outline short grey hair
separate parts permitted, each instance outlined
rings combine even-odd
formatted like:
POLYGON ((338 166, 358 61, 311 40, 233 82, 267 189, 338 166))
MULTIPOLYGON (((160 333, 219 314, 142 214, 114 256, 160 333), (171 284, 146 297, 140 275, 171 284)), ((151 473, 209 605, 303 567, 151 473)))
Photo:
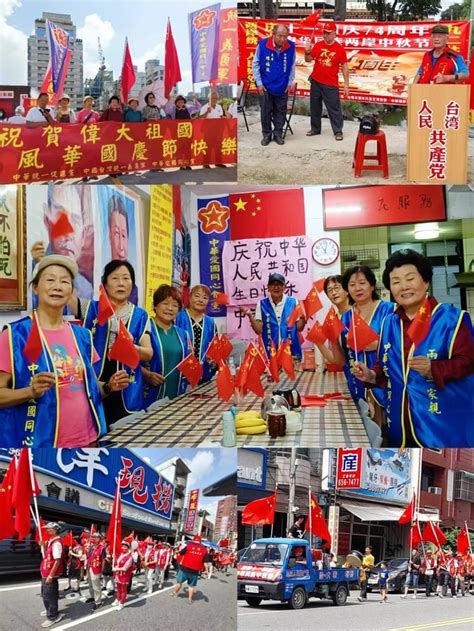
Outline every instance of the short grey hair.
POLYGON ((284 28, 289 35, 289 31, 290 33, 289 27, 283 24, 275 24, 272 30, 273 34, 274 34, 277 32, 278 28, 284 28))

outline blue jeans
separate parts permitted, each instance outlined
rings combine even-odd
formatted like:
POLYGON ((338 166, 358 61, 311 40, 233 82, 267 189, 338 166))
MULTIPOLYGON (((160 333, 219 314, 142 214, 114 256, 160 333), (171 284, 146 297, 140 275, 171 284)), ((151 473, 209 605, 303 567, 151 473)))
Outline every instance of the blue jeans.
POLYGON ((42 578, 41 587, 41 594, 46 611, 48 620, 55 620, 58 616, 58 607, 59 593, 58 580, 57 578, 53 579, 51 583, 47 584, 45 578, 42 578))

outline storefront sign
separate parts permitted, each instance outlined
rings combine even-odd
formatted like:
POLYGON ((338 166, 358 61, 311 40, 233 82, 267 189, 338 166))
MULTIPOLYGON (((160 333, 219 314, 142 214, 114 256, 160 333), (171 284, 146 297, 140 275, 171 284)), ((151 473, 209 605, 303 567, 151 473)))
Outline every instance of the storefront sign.
POLYGON ((266 478, 268 454, 265 450, 246 448, 239 450, 238 455, 237 478, 239 487, 255 489, 266 489, 266 478))
POLYGON ((340 448, 337 453, 337 471, 336 488, 340 489, 355 488, 360 488, 361 484, 362 454, 362 448, 350 449, 346 449, 340 448))
POLYGON ((189 501, 184 530, 187 532, 193 532, 195 524, 198 509, 199 489, 195 489, 190 492, 189 501))
POLYGON ((173 263, 173 185, 151 185, 150 212, 146 290, 146 309, 150 315, 154 316, 153 307, 153 295, 156 289, 162 284, 170 284, 172 279, 173 263))

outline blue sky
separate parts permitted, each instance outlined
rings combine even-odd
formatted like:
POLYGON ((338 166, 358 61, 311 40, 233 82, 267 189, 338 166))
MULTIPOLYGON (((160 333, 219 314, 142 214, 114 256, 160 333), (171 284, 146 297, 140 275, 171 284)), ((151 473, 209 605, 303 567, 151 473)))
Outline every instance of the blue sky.
MULTIPOLYGON (((86 71, 83 77, 94 76, 98 68, 97 37, 100 36, 107 67, 114 71, 114 79, 119 77, 123 58, 124 39, 128 36, 133 62, 143 72, 146 59, 157 58, 164 62, 164 44, 167 20, 169 16, 178 52, 183 80, 179 90, 185 92, 191 89, 191 70, 189 46, 188 13, 212 5, 213 1, 197 0, 192 2, 185 0, 100 0, 93 2, 86 0, 67 0, 60 2, 53 0, 0 0, 0 84, 26 84, 27 72, 27 38, 34 30, 34 20, 40 17, 44 11, 70 14, 81 38, 84 42, 84 64, 86 71)), ((221 0, 221 8, 236 6, 235 0, 221 0)))

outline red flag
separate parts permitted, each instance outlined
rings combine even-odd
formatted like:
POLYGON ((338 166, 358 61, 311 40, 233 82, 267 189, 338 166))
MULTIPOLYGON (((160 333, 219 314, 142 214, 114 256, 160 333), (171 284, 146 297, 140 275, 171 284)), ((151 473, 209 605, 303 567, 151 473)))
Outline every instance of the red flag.
POLYGON ((227 538, 223 538, 218 542, 218 546, 224 548, 228 547, 229 545, 229 539, 227 538))
POLYGON ((304 18, 299 22, 298 26, 303 26, 307 27, 309 26, 313 26, 319 22, 321 15, 321 10, 318 10, 313 13, 309 15, 304 18))
POLYGON ((233 349, 232 343, 229 340, 224 334, 220 337, 216 334, 212 340, 206 352, 206 357, 218 363, 227 359, 233 349))
POLYGON ((101 283, 99 289, 99 293, 98 310, 97 321, 99 325, 103 326, 107 322, 110 317, 114 315, 114 309, 109 299, 105 289, 101 283))
POLYGON ((295 325, 298 320, 302 317, 304 317, 304 313, 300 303, 298 301, 296 305, 290 314, 288 318, 287 325, 288 329, 295 325))
POLYGON ((12 499, 13 487, 16 470, 16 461, 14 457, 12 457, 0 487, 0 513, 1 517, 0 522, 0 540, 13 537, 16 531, 14 523, 12 499))
POLYGON ((229 195, 230 213, 230 228, 231 234, 230 239, 260 238, 297 236, 306 234, 304 197, 303 188, 282 189, 275 189, 264 191, 234 194, 229 195), (288 221, 289 211, 291 208, 291 221, 288 221))
POLYGON ((90 535, 94 535, 93 534, 98 532, 95 524, 91 524, 90 533, 90 535))
POLYGON ((333 307, 331 307, 328 312, 324 321, 323 325, 324 332, 329 340, 334 343, 337 341, 340 334, 345 328, 344 324, 342 322, 338 317, 333 307))
POLYGON ((69 547, 73 547, 74 543, 73 534, 72 536, 72 531, 68 531, 68 532, 62 541, 63 545, 69 547))
POLYGON ((119 328, 118 333, 108 355, 110 360, 114 359, 121 363, 134 369, 139 365, 140 359, 137 350, 134 345, 133 340, 129 332, 125 326, 122 320, 119 320, 119 328))
POLYGON ((271 340, 270 345, 270 356, 269 367, 272 378, 275 383, 279 383, 279 368, 277 356, 277 351, 273 340, 271 340))
POLYGON ((353 319, 349 327, 349 332, 347 336, 347 345, 354 350, 361 351, 374 341, 378 340, 378 335, 354 310, 352 315, 353 319), (353 338, 355 333, 355 339, 353 338))
POLYGON ((307 523, 308 531, 324 540, 326 540, 330 545, 332 540, 328 527, 321 510, 315 497, 311 493, 311 520, 307 523))
POLYGON ((112 555, 114 557, 120 552, 122 536, 122 512, 120 490, 120 486, 118 482, 114 499, 109 526, 106 536, 106 540, 110 543, 112 555))
POLYGON ((322 293, 324 290, 324 288, 325 278, 321 278, 313 282, 313 286, 317 288, 318 293, 322 293))
POLYGON ((277 360, 279 365, 286 373, 290 380, 295 380, 295 376, 293 358, 291 352, 290 344, 290 340, 287 339, 285 342, 281 343, 277 352, 277 360))
POLYGON ((224 364, 219 367, 217 376, 216 381, 218 397, 225 401, 231 400, 230 399, 234 393, 235 386, 233 377, 227 364, 224 364))
POLYGON ((203 375, 203 368, 201 364, 192 352, 188 356, 177 365, 177 369, 182 373, 191 385, 194 388, 199 382, 203 375))
POLYGON ((463 555, 467 554, 470 549, 470 539, 468 529, 466 524, 463 529, 459 533, 457 537, 457 552, 463 555))
POLYGON ((410 540, 411 538, 411 544, 412 548, 416 548, 423 539, 420 529, 419 521, 415 519, 412 526, 411 531, 410 540))
POLYGON ((124 538, 124 541, 126 541, 131 544, 135 537, 134 531, 132 531, 128 536, 124 538))
POLYGON ((216 296, 215 301, 218 305, 226 305, 229 303, 229 299, 227 294, 222 292, 218 292, 216 296))
POLYGON ((165 96, 167 99, 172 89, 181 79, 181 75, 179 61, 177 52, 171 28, 170 20, 168 20, 165 43, 165 59, 164 82, 164 90, 165 96))
POLYGON ((398 521, 399 524, 405 524, 410 523, 414 520, 415 514, 415 493, 413 493, 412 499, 409 505, 405 509, 399 518, 398 521))
POLYGON ((426 525, 423 531, 422 536, 422 540, 431 542, 438 546, 444 545, 447 541, 446 537, 439 527, 429 521, 426 525))
POLYGON ((243 508, 241 523, 243 524, 258 525, 269 525, 273 524, 275 511, 276 497, 276 492, 271 496, 252 501, 243 508))
POLYGON ((30 514, 30 502, 33 495, 39 495, 41 491, 38 486, 35 475, 30 468, 30 450, 26 448, 22 448, 18 462, 12 492, 12 504, 15 509, 15 529, 18 534, 18 540, 22 540, 31 531, 30 514))
POLYGON ((40 528, 36 527, 35 536, 35 541, 39 544, 42 542, 48 541, 50 538, 45 528, 46 523, 40 516, 40 528))
POLYGON ((307 319, 313 316, 317 312, 323 308, 323 305, 320 299, 317 287, 313 286, 307 295, 304 301, 305 314, 307 319))
POLYGON ((50 239, 56 239, 62 236, 65 236, 69 234, 74 233, 74 229, 70 222, 68 215, 66 211, 63 211, 58 214, 56 221, 51 225, 50 232, 50 239))
POLYGON ((32 325, 29 336, 25 345, 22 352, 24 357, 28 359, 30 363, 36 363, 43 351, 43 347, 41 338, 40 331, 38 324, 36 311, 32 313, 32 325))
POLYGON ((251 341, 247 347, 247 351, 250 359, 250 368, 254 369, 259 376, 265 372, 266 362, 266 352, 263 356, 259 354, 259 351, 251 341))
POLYGON ((317 320, 306 336, 306 339, 315 344, 324 344, 327 338, 327 336, 323 327, 317 320))
POLYGON ((128 43, 128 39, 126 37, 125 42, 124 56, 121 77, 121 99, 122 103, 127 103, 128 96, 131 89, 135 83, 136 77, 134 68, 128 43))
POLYGON ((431 307, 428 296, 426 297, 422 305, 418 310, 407 330, 407 334, 415 345, 415 349, 426 337, 430 329, 431 319, 431 307))
POLYGON ((245 388, 253 393, 262 399, 265 395, 264 389, 260 378, 261 372, 259 372, 258 364, 255 360, 251 365, 248 371, 247 378, 245 384, 245 388))
POLYGON ((269 360, 266 349, 261 336, 258 336, 257 341, 256 348, 260 358, 261 358, 264 364, 265 368, 269 368, 269 360))

